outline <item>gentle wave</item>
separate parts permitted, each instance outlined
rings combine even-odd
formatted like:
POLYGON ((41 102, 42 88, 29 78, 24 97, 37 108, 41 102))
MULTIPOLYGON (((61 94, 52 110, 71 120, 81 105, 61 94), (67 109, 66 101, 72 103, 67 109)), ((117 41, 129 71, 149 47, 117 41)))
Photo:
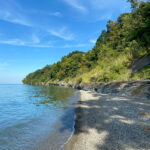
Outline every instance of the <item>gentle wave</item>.
POLYGON ((0 149, 3 150, 27 150, 25 149, 32 150, 44 150, 49 150, 51 149, 56 150, 60 149, 69 138, 73 131, 74 127, 74 115, 75 117, 74 107, 78 98, 78 93, 73 90, 69 88, 55 87, 54 86, 48 87, 37 86, 19 85, 0 85, 0 149))

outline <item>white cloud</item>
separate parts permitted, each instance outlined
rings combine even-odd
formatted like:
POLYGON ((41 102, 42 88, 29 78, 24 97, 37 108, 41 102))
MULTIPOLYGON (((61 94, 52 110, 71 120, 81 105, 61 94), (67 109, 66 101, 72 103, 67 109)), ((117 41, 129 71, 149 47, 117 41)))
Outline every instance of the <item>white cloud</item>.
POLYGON ((87 8, 80 3, 79 2, 78 0, 64 0, 65 2, 76 9, 81 12, 86 13, 88 12, 87 8))
POLYGON ((26 26, 31 26, 31 24, 24 19, 22 18, 24 17, 18 17, 20 16, 16 17, 18 16, 14 16, 8 12, 1 12, 0 10, 0 19, 6 21, 13 23, 14 23, 26 26))
POLYGON ((88 44, 75 44, 73 45, 67 44, 65 45, 60 47, 67 48, 78 48, 82 47, 89 46, 88 44))
POLYGON ((44 48, 50 48, 55 47, 53 45, 46 43, 48 44, 41 44, 35 45, 33 44, 29 45, 31 44, 25 46, 31 47, 44 48))
POLYGON ((97 43, 96 42, 96 39, 90 39, 89 42, 93 44, 97 43))
POLYGON ((40 41, 39 37, 33 34, 32 37, 33 43, 38 44, 36 43, 40 43, 40 41))
POLYGON ((112 13, 108 14, 106 14, 108 13, 104 14, 97 19, 97 21, 110 20, 112 17, 112 13))
POLYGON ((27 26, 32 26, 30 22, 29 22, 27 18, 24 14, 24 11, 19 4, 14 1, 8 0, 8 2, 4 1, 0 1, 0 19, 5 21, 13 23, 22 25, 27 26))
POLYGON ((24 46, 25 42, 19 39, 12 39, 8 40, 0 40, 0 44, 2 44, 15 45, 24 46))
POLYGON ((58 17, 61 17, 63 15, 59 12, 52 12, 54 13, 50 13, 50 15, 58 17))
MULTIPOLYGON (((31 42, 25 41, 18 39, 12 39, 8 40, 0 40, 0 44, 12 45, 17 46, 23 46, 30 47, 45 48, 53 48, 51 47, 56 48, 79 48, 83 47, 90 46, 90 44, 67 44, 59 46, 54 45, 50 44, 53 42, 41 43, 37 43, 33 41, 31 42)), ((0 63, 0 68, 3 68, 8 65, 5 63, 0 63)))
POLYGON ((56 29, 54 30, 51 29, 47 31, 52 35, 58 37, 65 40, 72 40, 74 38, 72 32, 71 34, 68 30, 67 32, 67 28, 65 27, 63 27, 57 30, 56 29))
POLYGON ((23 46, 32 47, 47 48, 53 47, 50 42, 46 43, 37 43, 37 41, 36 40, 31 42, 25 41, 18 39, 11 39, 9 40, 0 40, 0 44, 12 45, 17 46, 23 46))

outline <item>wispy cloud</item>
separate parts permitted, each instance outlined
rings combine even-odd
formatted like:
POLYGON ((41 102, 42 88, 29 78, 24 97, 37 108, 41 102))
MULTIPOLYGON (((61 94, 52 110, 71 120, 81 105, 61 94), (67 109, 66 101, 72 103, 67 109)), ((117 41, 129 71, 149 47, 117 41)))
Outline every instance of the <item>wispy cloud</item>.
POLYGON ((49 44, 41 44, 35 45, 33 44, 29 45, 31 44, 25 46, 30 47, 45 48, 50 48, 55 47, 53 45, 49 44))
POLYGON ((37 41, 39 40, 34 37, 36 39, 32 39, 35 41, 30 42, 19 39, 14 39, 4 40, 0 40, 0 44, 12 45, 17 46, 23 46, 32 47, 47 48, 53 47, 50 42, 44 43, 38 43, 41 41, 37 41))
POLYGON ((63 46, 60 47, 65 48, 79 48, 89 46, 91 45, 85 44, 78 44, 70 45, 72 44, 67 44, 63 46))
MULTIPOLYGON (((30 22, 31 18, 30 16, 26 14, 27 12, 28 11, 24 11, 24 9, 17 3, 16 2, 12 3, 13 2, 12 0, 8 0, 10 3, 10 5, 9 5, 4 1, 2 1, 0 0, 0 19, 5 21, 9 22, 26 26, 32 27, 36 27, 38 31, 39 32, 44 31, 45 33, 49 29, 43 27, 39 21, 36 25, 30 22)), ((51 29, 47 32, 50 33, 51 33, 51 35, 58 37, 64 40, 72 40, 73 38, 73 34, 70 33, 67 29, 67 27, 64 27, 57 30, 51 29)), ((0 42, 4 44, 19 45, 23 45, 27 43, 19 39, 16 38, 12 40, 5 40, 0 42)), ((61 17, 63 15, 58 11, 56 11, 47 13, 43 11, 41 11, 42 15, 46 16, 43 13, 47 14, 51 16, 61 17)), ((33 36, 33 42, 36 44, 40 43, 40 39, 36 38, 38 37, 33 36)), ((34 11, 33 10, 34 16, 36 11, 34 11)), ((35 21, 34 19, 33 23, 35 21)))
POLYGON ((96 42, 96 39, 90 39, 89 42, 93 44, 97 43, 96 42))
POLYGON ((62 13, 55 11, 57 12, 53 12, 49 13, 49 15, 59 17, 63 16, 62 15, 62 13))
POLYGON ((101 16, 97 18, 97 21, 110 20, 111 20, 113 16, 112 17, 112 13, 105 13, 107 14, 102 14, 101 16))
MULTIPOLYGON (((30 47, 45 48, 53 48, 51 47, 56 48, 79 48, 83 47, 90 46, 90 44, 68 44, 57 46, 59 45, 52 45, 51 42, 43 43, 44 44, 40 43, 36 44, 36 43, 24 41, 19 39, 12 39, 10 40, 0 40, 0 44, 12 45, 17 46, 23 46, 30 47)), ((1 69, 1 68, 5 68, 6 65, 7 67, 7 64, 5 63, 0 63, 0 71, 1 69)))
POLYGON ((36 43, 40 43, 40 41, 39 37, 34 34, 33 33, 32 38, 33 43, 38 44, 36 43))
POLYGON ((79 11, 83 13, 87 13, 88 11, 89 10, 78 1, 80 0, 64 0, 67 4, 73 7, 79 11))
POLYGON ((15 16, 10 13, 11 12, 4 11, 6 12, 2 11, 4 12, 0 11, 0 19, 6 21, 13 23, 14 23, 26 26, 30 26, 32 25, 20 16, 15 16))
POLYGON ((14 1, 10 0, 6 1, 8 2, 4 1, 0 1, 0 19, 5 21, 18 24, 26 26, 32 26, 30 22, 29 22, 27 18, 24 14, 23 10, 19 4, 14 1))
POLYGON ((15 45, 24 46, 25 42, 19 39, 12 39, 8 40, 0 40, 1 45, 2 44, 15 45))
POLYGON ((57 30, 55 29, 56 30, 51 29, 47 31, 52 35, 60 38, 66 40, 73 40, 74 37, 73 34, 68 31, 66 27, 63 27, 57 30))

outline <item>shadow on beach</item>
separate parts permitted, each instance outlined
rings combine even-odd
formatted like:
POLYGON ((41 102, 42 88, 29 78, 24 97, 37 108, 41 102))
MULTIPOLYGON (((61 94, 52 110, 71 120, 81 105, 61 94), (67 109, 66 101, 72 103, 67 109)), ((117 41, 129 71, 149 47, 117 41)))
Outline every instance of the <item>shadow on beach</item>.
POLYGON ((77 148, 82 150, 86 150, 91 149, 89 145, 91 140, 93 141, 96 140, 94 147, 95 148, 91 150, 97 149, 104 150, 118 150, 137 149, 141 149, 146 150, 150 149, 150 99, 144 98, 131 98, 120 96, 122 97, 112 95, 104 94, 100 94, 91 92, 81 91, 81 96, 86 94, 86 100, 82 99, 79 101, 76 110, 75 132, 72 138, 66 147, 67 150, 73 150, 77 148), (93 130, 96 134, 91 136, 90 130, 93 130), (81 145, 80 140, 85 141, 85 146, 81 145), (92 98, 89 96, 92 95, 92 98))

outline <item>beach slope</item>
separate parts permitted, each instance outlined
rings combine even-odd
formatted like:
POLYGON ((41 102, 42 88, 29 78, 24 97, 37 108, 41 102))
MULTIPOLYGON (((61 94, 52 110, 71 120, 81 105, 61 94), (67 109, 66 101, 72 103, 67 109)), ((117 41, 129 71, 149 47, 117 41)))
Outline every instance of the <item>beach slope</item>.
POLYGON ((75 131, 72 137, 64 149, 69 150, 140 150, 146 150, 150 149, 150 99, 146 98, 137 98, 133 97, 121 96, 109 94, 102 94, 89 91, 85 91, 81 90, 80 92, 81 96, 77 106, 76 107, 76 112, 75 131))

